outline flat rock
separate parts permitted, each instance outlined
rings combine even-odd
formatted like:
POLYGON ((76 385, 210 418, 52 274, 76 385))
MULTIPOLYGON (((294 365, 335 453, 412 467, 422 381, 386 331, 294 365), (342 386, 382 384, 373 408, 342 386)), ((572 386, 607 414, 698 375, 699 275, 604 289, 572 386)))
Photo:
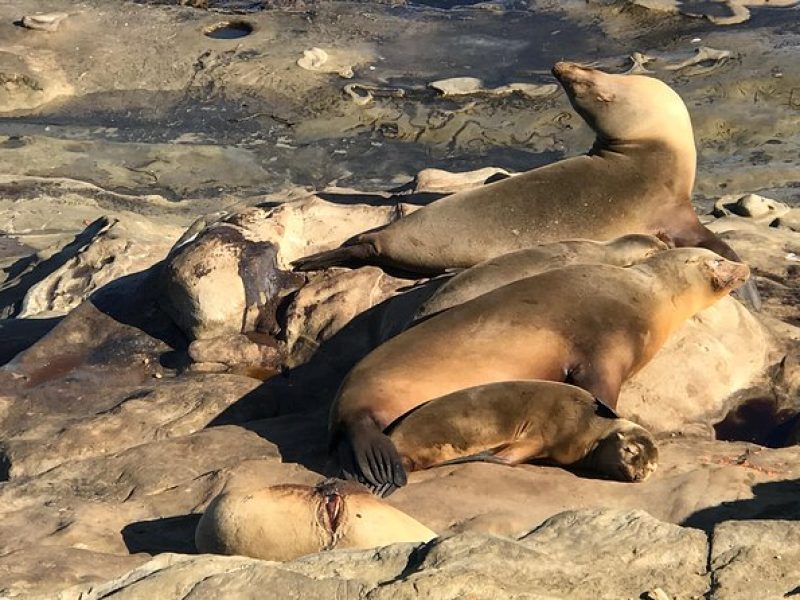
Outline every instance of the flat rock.
MULTIPOLYGON (((714 583, 710 597, 716 600, 752 599, 755 593, 762 598, 786 598, 797 594, 800 575, 800 522, 778 519, 774 520, 728 521, 715 526, 711 540, 711 562, 714 583)), ((800 485, 794 482, 795 491, 800 492, 800 485)))
POLYGON ((206 555, 187 557, 164 555, 111 582, 87 588, 78 586, 62 593, 59 598, 75 598, 83 591, 83 598, 128 598, 143 597, 156 590, 174 590, 167 598, 187 597, 188 592, 199 597, 230 595, 245 598, 256 597, 266 586, 280 590, 283 597, 319 598, 339 594, 362 598, 407 598, 432 595, 445 599, 465 597, 478 598, 603 598, 636 597, 657 584, 684 597, 700 596, 709 588, 705 571, 707 548, 705 535, 698 531, 665 524, 640 511, 578 511, 557 515, 518 541, 485 535, 461 534, 420 545, 398 544, 375 550, 326 552, 285 563, 270 563, 234 557, 225 559, 206 555), (604 551, 598 555, 596 545, 585 543, 588 538, 596 538, 604 551))

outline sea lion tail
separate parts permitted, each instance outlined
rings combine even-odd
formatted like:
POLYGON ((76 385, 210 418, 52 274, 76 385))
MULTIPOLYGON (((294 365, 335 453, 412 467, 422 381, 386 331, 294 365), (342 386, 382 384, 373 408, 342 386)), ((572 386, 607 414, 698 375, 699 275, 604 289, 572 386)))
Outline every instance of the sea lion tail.
POLYGON ((356 241, 351 244, 347 244, 335 249, 314 254, 308 256, 294 261, 292 265, 296 271, 306 271, 321 270, 329 267, 352 263, 364 264, 377 255, 374 245, 369 241, 356 241))

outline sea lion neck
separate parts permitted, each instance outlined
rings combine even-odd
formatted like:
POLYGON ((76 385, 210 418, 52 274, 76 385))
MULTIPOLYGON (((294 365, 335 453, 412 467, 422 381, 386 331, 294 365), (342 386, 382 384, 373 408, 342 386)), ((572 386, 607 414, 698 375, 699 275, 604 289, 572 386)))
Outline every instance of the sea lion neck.
POLYGON ((674 194, 682 199, 690 199, 696 175, 696 152, 693 139, 681 144, 665 139, 626 140, 608 138, 598 134, 588 155, 611 160, 622 158, 634 160, 639 163, 638 168, 652 175, 660 174, 673 188, 674 194))

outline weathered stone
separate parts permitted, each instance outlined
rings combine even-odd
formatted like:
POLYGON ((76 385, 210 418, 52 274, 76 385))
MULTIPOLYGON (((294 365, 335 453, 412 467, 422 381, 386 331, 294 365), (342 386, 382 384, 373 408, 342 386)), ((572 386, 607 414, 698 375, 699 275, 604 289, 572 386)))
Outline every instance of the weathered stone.
POLYGON ((167 597, 207 597, 211 595, 232 595, 249 599, 265 589, 279 590, 282 597, 314 598, 345 593, 360 598, 410 598, 423 596, 441 598, 603 598, 638 597, 655 585, 684 597, 700 597, 709 587, 705 571, 707 552, 706 536, 700 532, 662 523, 642 512, 608 511, 579 511, 558 515, 518 541, 483 535, 461 534, 420 545, 398 544, 375 550, 325 552, 282 564, 239 558, 161 556, 114 581, 94 586, 91 591, 84 586, 64 591, 59 599, 75 598, 81 592, 89 594, 81 598, 142 597, 152 591, 170 589, 175 594, 167 597))
POLYGON ((692 318, 676 331, 651 361, 622 387, 618 407, 621 414, 656 432, 679 431, 691 423, 711 423, 722 419, 729 406, 729 399, 734 392, 747 387, 763 376, 773 342, 763 327, 742 304, 728 296, 692 318))
MULTIPOLYGON (((752 521, 727 521, 715 526, 711 540, 712 593, 709 597, 715 600, 726 600, 758 598, 786 598, 797 594, 800 580, 800 522, 785 520, 756 520, 752 521)), ((796 493, 800 491, 800 485, 796 480, 784 482, 786 486, 793 487, 796 493)))

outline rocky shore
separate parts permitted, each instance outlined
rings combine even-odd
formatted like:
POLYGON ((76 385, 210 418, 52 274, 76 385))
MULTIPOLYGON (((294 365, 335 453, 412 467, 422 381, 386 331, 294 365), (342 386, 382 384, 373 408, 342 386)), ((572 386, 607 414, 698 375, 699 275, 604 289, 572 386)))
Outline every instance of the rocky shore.
POLYGON ((270 597, 780 598, 799 593, 800 441, 800 94, 800 9, 726 3, 719 11, 750 5, 749 20, 735 25, 695 16, 681 2, 496 2, 446 9, 388 3, 179 3, 12 1, 0 6, 0 455, 0 596, 13 598, 270 597), (192 535, 201 513, 218 492, 284 483, 314 484, 326 473, 326 411, 347 368, 403 325, 437 282, 367 267, 292 274, 291 260, 328 248, 454 191, 586 150, 592 138, 546 73, 551 63, 565 55, 618 71, 650 71, 677 89, 691 110, 699 156, 694 203, 701 218, 750 264, 765 305, 757 315, 731 297, 691 319, 622 391, 619 412, 657 434, 662 463, 649 481, 631 485, 540 466, 456 465, 417 473, 387 501, 441 535, 430 543, 368 550, 334 550, 284 563, 196 554, 192 535), (23 26, 23 16, 66 12, 52 31, 23 26), (220 24, 232 26, 231 39, 208 37, 220 24))

